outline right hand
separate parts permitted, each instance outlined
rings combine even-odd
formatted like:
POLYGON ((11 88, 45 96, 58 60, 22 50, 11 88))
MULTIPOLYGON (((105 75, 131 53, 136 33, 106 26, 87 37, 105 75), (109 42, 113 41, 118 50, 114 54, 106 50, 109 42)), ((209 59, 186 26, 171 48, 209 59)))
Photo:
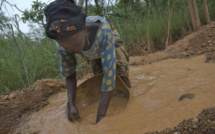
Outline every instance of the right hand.
POLYGON ((81 121, 77 108, 73 105, 69 103, 67 103, 68 114, 68 118, 71 122, 75 122, 75 120, 79 121, 80 122, 81 121))

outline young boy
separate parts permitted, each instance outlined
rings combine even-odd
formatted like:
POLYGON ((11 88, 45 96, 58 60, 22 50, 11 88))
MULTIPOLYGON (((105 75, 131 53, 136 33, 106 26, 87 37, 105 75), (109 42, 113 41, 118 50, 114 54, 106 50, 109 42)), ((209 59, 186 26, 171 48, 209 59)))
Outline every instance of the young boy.
POLYGON ((57 46, 60 63, 61 74, 65 77, 67 90, 68 100, 67 106, 68 108, 68 119, 73 122, 76 120, 80 121, 79 113, 75 105, 75 100, 77 84, 76 73, 75 69, 76 63, 75 53, 82 55, 86 59, 91 62, 93 70, 94 75, 101 73, 104 73, 103 81, 101 89, 102 90, 100 104, 99 104, 96 122, 98 122, 106 116, 106 112, 112 95, 112 91, 115 87, 115 83, 116 73, 119 75, 128 87, 131 87, 130 82, 128 78, 128 56, 123 44, 117 31, 112 29, 107 21, 101 17, 97 16, 91 16, 86 18, 85 14, 82 13, 81 8, 77 6, 72 0, 68 1, 64 0, 58 0, 48 5, 46 9, 44 10, 47 22, 46 33, 47 36, 58 41, 57 46))

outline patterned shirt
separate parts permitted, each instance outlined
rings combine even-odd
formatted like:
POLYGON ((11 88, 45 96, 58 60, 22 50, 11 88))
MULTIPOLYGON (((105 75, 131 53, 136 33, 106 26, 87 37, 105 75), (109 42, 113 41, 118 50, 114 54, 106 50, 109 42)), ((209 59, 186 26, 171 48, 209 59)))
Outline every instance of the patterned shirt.
MULTIPOLYGON (((80 54, 84 56, 87 60, 91 60, 101 58, 102 64, 102 68, 104 76, 101 90, 104 91, 110 91, 114 89, 115 88, 116 70, 116 60, 115 43, 115 39, 110 26, 108 22, 103 18, 98 16, 90 16, 86 18, 86 23, 95 22, 100 22, 100 26, 97 32, 96 38, 94 42, 94 43, 90 49, 86 51, 82 51, 80 54)), ((58 57, 59 55, 60 63, 60 69, 61 73, 64 77, 68 77, 72 75, 72 74, 75 70, 77 64, 75 56, 75 54, 66 50, 61 46, 57 43, 58 57)))

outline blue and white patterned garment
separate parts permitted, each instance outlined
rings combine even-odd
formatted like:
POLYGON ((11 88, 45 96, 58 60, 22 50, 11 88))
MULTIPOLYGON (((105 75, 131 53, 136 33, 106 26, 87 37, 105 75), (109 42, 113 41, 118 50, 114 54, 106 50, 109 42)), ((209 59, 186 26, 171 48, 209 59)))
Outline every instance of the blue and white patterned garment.
MULTIPOLYGON (((110 91, 114 89, 115 88, 116 70, 116 60, 115 43, 115 39, 110 26, 108 22, 103 18, 98 16, 90 16, 86 18, 86 23, 95 22, 100 22, 100 26, 98 30, 96 38, 93 45, 92 46, 88 51, 82 51, 81 54, 82 55, 88 60, 92 60, 96 59, 101 58, 102 64, 102 68, 104 76, 103 78, 103 82, 101 90, 104 91, 110 91)), ((75 70, 77 64, 75 56, 75 54, 68 51, 58 44, 57 43, 58 54, 60 61, 60 67, 61 73, 64 77, 68 77, 72 75, 72 74, 75 70)))

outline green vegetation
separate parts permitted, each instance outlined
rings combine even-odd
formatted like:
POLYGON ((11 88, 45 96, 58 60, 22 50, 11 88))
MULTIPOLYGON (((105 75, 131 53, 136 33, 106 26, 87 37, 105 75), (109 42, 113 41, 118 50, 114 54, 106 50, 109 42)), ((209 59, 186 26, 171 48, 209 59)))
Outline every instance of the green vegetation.
POLYGON ((28 36, 22 33, 18 33, 16 37, 14 39, 12 33, 8 33, 7 37, 0 38, 1 47, 0 52, 0 73, 1 71, 0 80, 0 93, 6 93, 12 90, 14 90, 32 85, 36 80, 44 78, 59 78, 58 59, 56 52, 56 46, 54 42, 49 39, 45 38, 40 40, 33 40, 29 37, 28 36))
MULTIPOLYGON (((88 15, 99 15, 108 17, 109 22, 118 30, 128 50, 130 55, 142 55, 164 49, 167 45, 171 45, 176 41, 182 38, 193 31, 192 24, 187 3, 187 0, 162 0, 158 1, 152 0, 136 0, 135 2, 132 0, 121 0, 117 3, 113 3, 110 1, 105 4, 103 0, 99 0, 97 5, 88 5, 88 15), (168 28, 168 23, 170 24, 168 28)), ((0 94, 4 94, 15 90, 28 87, 33 84, 36 80, 46 78, 64 78, 60 75, 59 64, 56 47, 56 42, 46 37, 45 36, 43 28, 44 24, 44 18, 41 13, 44 3, 35 0, 30 11, 25 10, 21 17, 24 22, 27 21, 37 23, 42 27, 38 29, 31 27, 31 33, 22 33, 19 29, 19 16, 14 16, 14 18, 8 18, 0 9, 0 28, 2 32, 0 32, 0 94), (15 23, 14 26, 10 25, 11 22, 15 23)), ((79 76, 85 75, 91 70, 90 67, 84 59, 77 55, 78 62, 77 71, 79 76)), ((197 0, 197 5, 198 7, 200 20, 202 25, 206 24, 204 8, 202 0, 197 0)), ((210 14, 211 20, 215 19, 215 0, 207 0, 210 14)), ((85 5, 83 0, 79 0, 78 2, 81 6, 85 5)))
MULTIPOLYGON (((115 26, 118 30, 126 45, 130 55, 142 55, 159 50, 165 49, 166 45, 167 38, 168 32, 168 21, 171 13, 170 33, 168 43, 170 45, 187 35, 193 32, 191 19, 190 16, 189 9, 187 5, 187 0, 174 1, 172 0, 169 6, 171 10, 169 13, 168 7, 168 3, 167 5, 168 0, 161 0, 159 4, 159 1, 156 6, 156 1, 153 9, 151 5, 151 7, 143 6, 142 11, 137 13, 136 10, 132 10, 131 1, 129 1, 126 6, 124 1, 118 3, 118 7, 120 7, 124 4, 127 8, 124 12, 118 8, 114 7, 114 12, 122 15, 120 16, 111 16, 111 20, 115 26), (150 50, 148 45, 150 45, 150 50), (149 44, 147 43, 149 40, 149 44)), ((203 2, 202 0, 197 0, 201 22, 202 25, 206 24, 203 2)), ((215 19, 214 12, 215 12, 214 7, 215 1, 212 0, 208 0, 208 7, 210 12, 210 16, 213 21, 215 19)))

